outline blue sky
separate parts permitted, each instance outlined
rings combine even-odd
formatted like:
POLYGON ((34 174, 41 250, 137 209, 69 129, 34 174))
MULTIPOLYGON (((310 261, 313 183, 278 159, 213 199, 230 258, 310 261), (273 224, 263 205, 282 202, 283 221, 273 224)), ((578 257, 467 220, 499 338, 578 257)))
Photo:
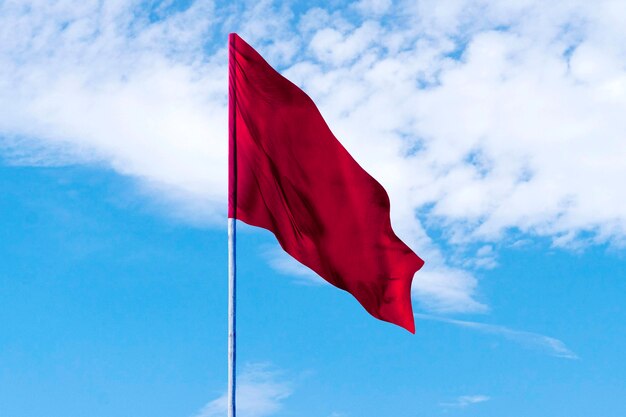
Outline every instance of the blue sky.
POLYGON ((226 34, 234 29, 315 99, 334 132, 361 164, 385 186, 392 200, 392 221, 399 235, 428 263, 415 277, 416 336, 370 317, 349 295, 330 287, 280 253, 271 234, 242 225, 239 230, 239 311, 240 409, 242 417, 284 416, 361 417, 394 415, 437 416, 624 416, 626 388, 625 273, 626 193, 622 187, 626 98, 624 8, 617 3, 568 1, 554 6, 532 1, 360 1, 236 3, 186 2, 4 1, 0 7, 0 416, 140 416, 215 417, 224 415, 226 375, 226 231, 225 225, 226 137, 226 34))

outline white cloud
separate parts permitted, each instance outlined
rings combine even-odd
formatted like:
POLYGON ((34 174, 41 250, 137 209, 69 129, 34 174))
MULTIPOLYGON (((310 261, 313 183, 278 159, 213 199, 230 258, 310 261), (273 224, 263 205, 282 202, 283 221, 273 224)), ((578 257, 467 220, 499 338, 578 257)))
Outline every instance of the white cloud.
POLYGON ((377 16, 385 13, 391 8, 392 4, 392 0, 360 0, 354 3, 355 8, 366 16, 377 16))
POLYGON ((32 143, 36 138, 39 148, 69 149, 75 161, 102 161, 120 173, 141 178, 147 185, 170 191, 164 196, 205 201, 203 206, 208 217, 222 211, 225 184, 218 172, 226 169, 225 155, 226 101, 223 92, 226 84, 224 51, 207 58, 202 57, 203 38, 212 19, 212 7, 206 2, 196 2, 190 9, 175 14, 165 20, 152 23, 138 11, 140 2, 107 2, 103 7, 96 1, 80 2, 80 6, 70 1, 31 1, 27 2, 3 2, 0 6, 0 101, 0 133, 13 144, 25 137, 32 143))
POLYGON ((427 265, 415 275, 412 290, 414 296, 426 310, 435 311, 443 313, 473 312, 478 313, 487 311, 487 306, 475 300, 474 295, 477 285, 477 281, 470 273, 458 268, 450 268, 443 266, 430 267, 427 265))
POLYGON ((560 340, 547 336, 536 333, 511 329, 504 326, 488 324, 470 321, 459 320, 423 314, 414 314, 417 319, 436 321, 452 324, 457 326, 475 330, 484 333, 498 335, 522 345, 528 348, 545 352, 553 356, 569 359, 579 359, 577 355, 572 351, 560 340))
MULTIPOLYGON (((275 414, 282 409, 283 403, 293 392, 291 384, 285 380, 281 373, 273 369, 266 364, 252 364, 247 366, 237 380, 237 395, 236 400, 237 414, 243 417, 262 417, 275 414)), ((195 417, 222 417, 227 415, 227 395, 224 394, 208 403, 195 417)))
POLYGON ((442 312, 486 311, 484 300, 477 299, 477 270, 496 266, 498 247, 535 236, 549 237, 555 246, 576 247, 606 242, 619 246, 626 242, 626 190, 620 180, 626 177, 626 121, 625 6, 618 2, 567 2, 458 0, 452 2, 359 0, 349 10, 359 10, 360 19, 339 10, 311 9, 298 16, 283 4, 266 0, 239 12, 240 20, 208 1, 197 0, 186 10, 172 10, 167 1, 148 14, 144 1, 80 1, 11 0, 0 3, 0 152, 13 163, 46 164, 96 162, 138 179, 157 196, 172 201, 179 215, 216 223, 224 216, 226 189, 226 32, 235 28, 313 97, 336 134, 358 161, 384 185, 391 195, 393 224, 399 235, 428 262, 416 276, 413 292, 423 307, 442 312), (426 230, 444 231, 435 243, 426 230), (492 249, 474 256, 476 246, 492 249))
POLYGON ((322 28, 316 32, 310 42, 310 48, 320 61, 326 61, 336 65, 343 64, 360 56, 369 49, 372 48, 373 43, 380 34, 380 28, 378 24, 372 21, 365 21, 363 25, 355 29, 346 35, 334 28, 322 28))
POLYGON ((439 404, 445 407, 458 407, 463 408, 471 405, 488 401, 492 398, 485 395, 464 395, 459 397, 453 402, 448 402, 439 404))

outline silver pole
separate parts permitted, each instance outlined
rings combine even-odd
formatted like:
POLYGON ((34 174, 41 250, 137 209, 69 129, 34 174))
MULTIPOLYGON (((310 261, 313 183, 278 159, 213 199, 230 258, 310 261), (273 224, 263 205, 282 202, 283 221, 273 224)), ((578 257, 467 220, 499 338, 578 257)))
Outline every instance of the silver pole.
POLYGON ((235 417, 236 415, 236 357, 236 224, 234 218, 228 218, 228 289, 229 293, 228 297, 228 394, 228 417, 235 417))

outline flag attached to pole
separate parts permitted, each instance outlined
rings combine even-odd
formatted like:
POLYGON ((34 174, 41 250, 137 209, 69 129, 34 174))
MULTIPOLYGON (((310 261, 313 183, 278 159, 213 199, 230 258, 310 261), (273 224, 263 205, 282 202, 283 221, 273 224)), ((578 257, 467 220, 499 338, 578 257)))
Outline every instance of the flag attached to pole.
POLYGON ((414 333, 415 329, 410 296, 413 275, 424 263, 392 230, 390 219, 390 201, 384 188, 359 165, 333 135, 314 103, 302 90, 278 73, 243 39, 234 33, 229 36, 229 217, 271 231, 285 251, 333 285, 352 294, 370 314, 382 320, 396 324, 414 333))

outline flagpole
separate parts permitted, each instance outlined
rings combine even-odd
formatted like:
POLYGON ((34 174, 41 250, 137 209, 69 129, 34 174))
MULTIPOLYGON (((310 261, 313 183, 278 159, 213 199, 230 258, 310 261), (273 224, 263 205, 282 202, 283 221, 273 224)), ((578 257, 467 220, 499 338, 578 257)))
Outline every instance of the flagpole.
POLYGON ((236 406, 235 402, 236 396, 236 377, 235 373, 236 369, 236 224, 234 218, 228 218, 228 307, 228 400, 228 417, 236 417, 236 406))
POLYGON ((227 417, 236 417, 236 187, 236 116, 235 111, 236 103, 235 72, 234 51, 236 36, 233 32, 229 36, 228 48, 229 52, 229 92, 228 96, 229 118, 229 198, 228 233, 228 366, 227 417))

